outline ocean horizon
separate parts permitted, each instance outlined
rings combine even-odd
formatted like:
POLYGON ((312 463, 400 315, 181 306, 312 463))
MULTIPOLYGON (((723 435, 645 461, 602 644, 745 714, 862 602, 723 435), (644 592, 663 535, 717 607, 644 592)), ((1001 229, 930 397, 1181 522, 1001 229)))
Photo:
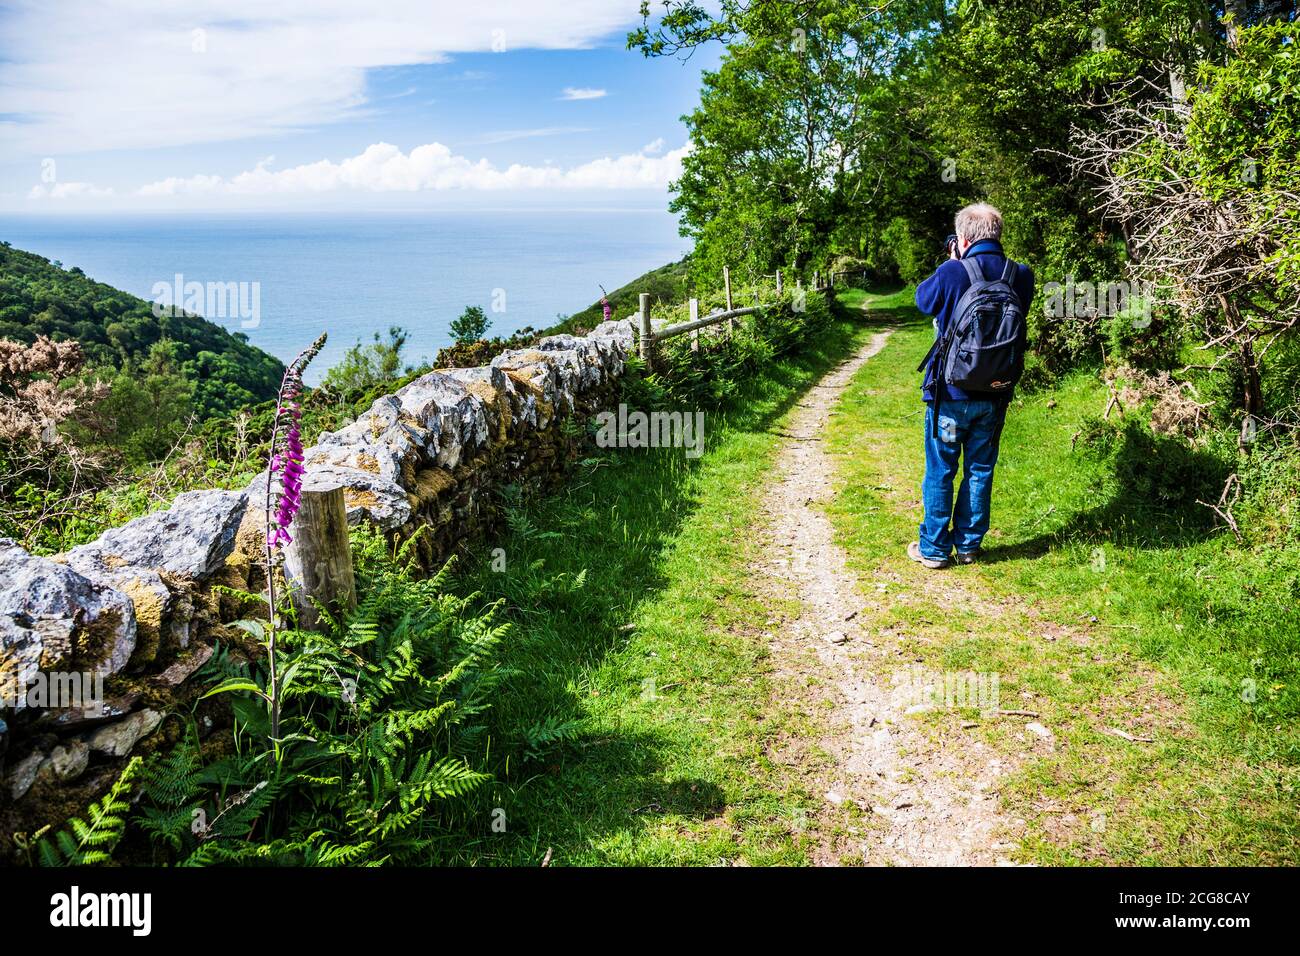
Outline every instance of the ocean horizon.
POLYGON ((600 285, 611 291, 651 269, 682 258, 691 242, 678 235, 676 218, 664 210, 524 210, 313 213, 10 215, 0 218, 0 238, 146 300, 164 302, 202 290, 211 308, 190 308, 286 362, 324 330, 330 339, 306 377, 312 385, 354 345, 398 325, 410 333, 404 357, 411 365, 430 359, 453 340, 448 327, 467 305, 482 306, 492 323, 489 335, 508 335, 525 327, 544 328, 600 299, 600 285))

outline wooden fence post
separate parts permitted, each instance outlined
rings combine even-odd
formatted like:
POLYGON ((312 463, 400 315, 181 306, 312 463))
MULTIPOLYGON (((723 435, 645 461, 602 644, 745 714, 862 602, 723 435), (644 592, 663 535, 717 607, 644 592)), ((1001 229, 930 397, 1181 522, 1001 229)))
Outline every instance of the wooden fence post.
POLYGON ((778 267, 775 274, 776 280, 776 291, 777 297, 781 295, 783 290, 781 269, 778 267))
MULTIPOLYGON (((729 267, 723 266, 723 274, 725 294, 725 307, 727 311, 731 311, 733 306, 731 280, 730 276, 729 267)), ((728 331, 734 329, 735 325, 735 318, 728 318, 728 331)))
POLYGON ((650 295, 642 292, 639 296, 639 348, 640 356, 648 371, 653 368, 653 346, 650 309, 650 295))
MULTIPOLYGON (((699 302, 697 298, 691 298, 689 301, 689 317, 690 321, 696 321, 699 317, 699 302)), ((700 346, 698 328, 690 331, 691 341, 691 347, 692 351, 698 351, 700 346)))
POLYGON ((336 615, 356 607, 355 579, 351 555, 343 489, 335 488, 325 491, 302 491, 299 508, 291 528, 292 540, 285 549, 285 574, 293 604, 297 610, 299 626, 306 630, 315 630, 321 625, 317 604, 336 615))

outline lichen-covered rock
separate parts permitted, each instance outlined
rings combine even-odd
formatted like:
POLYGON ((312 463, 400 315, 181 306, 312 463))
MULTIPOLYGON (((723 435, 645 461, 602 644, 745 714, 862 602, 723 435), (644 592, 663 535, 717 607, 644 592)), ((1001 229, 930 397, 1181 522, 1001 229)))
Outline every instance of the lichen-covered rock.
MULTIPOLYGON (((385 530, 398 529, 410 519, 411 509, 406 490, 397 479, 387 477, 377 472, 325 462, 318 459, 306 468, 302 483, 303 491, 326 491, 343 488, 348 521, 351 526, 366 520, 385 530)), ((239 536, 247 541, 240 547, 253 548, 260 554, 265 538, 262 528, 265 518, 264 504, 249 509, 239 536)), ((247 490, 251 502, 264 502, 267 476, 264 472, 252 480, 247 490)))
MULTIPOLYGON (((92 767, 90 761, 127 756, 159 728, 163 714, 191 699, 195 671, 212 655, 211 636, 251 611, 236 592, 260 592, 266 587, 264 527, 266 492, 277 484, 264 473, 241 492, 202 492, 181 496, 169 510, 139 519, 53 561, 34 558, 9 542, 0 547, 0 675, 59 664, 79 669, 107 654, 106 672, 128 666, 134 678, 112 682, 99 709, 55 708, 0 729, 0 755, 7 747, 11 769, 4 782, 9 794, 37 789, 41 807, 53 787, 76 787, 79 796, 113 778, 109 767, 92 767)), ((367 522, 401 540, 420 531, 415 552, 424 568, 435 568, 467 540, 501 520, 500 489, 513 483, 539 489, 553 486, 580 452, 581 430, 557 427, 571 415, 577 421, 607 406, 635 346, 635 324, 623 319, 601 324, 590 336, 545 336, 535 348, 506 351, 484 367, 432 371, 377 401, 354 421, 320 437, 304 454, 304 491, 342 488, 350 524, 367 522)), ((212 731, 214 722, 205 714, 200 725, 212 731)))
POLYGON ((6 783, 12 800, 16 801, 25 796, 35 782, 39 771, 46 758, 45 753, 38 751, 33 751, 11 769, 6 777, 6 783))
POLYGON ((179 686, 204 664, 210 659, 213 653, 213 647, 202 645, 195 648, 192 652, 173 663, 153 680, 157 686, 170 688, 179 686))
POLYGON ((487 442, 489 431, 486 404, 483 398, 468 389, 462 381, 437 371, 426 374, 408 384, 393 395, 400 401, 404 412, 422 423, 437 422, 439 437, 436 450, 430 445, 427 449, 441 467, 453 468, 487 442))
POLYGON ((411 506, 406 490, 398 483, 373 473, 330 465, 311 468, 304 477, 302 486, 304 491, 326 491, 342 487, 349 525, 354 525, 365 519, 383 530, 397 529, 411 519, 411 506))
POLYGON ((29 682, 38 670, 98 670, 108 676, 125 666, 136 645, 136 622, 132 602, 119 590, 91 580, 73 569, 50 559, 33 556, 10 539, 0 539, 0 678, 9 686, 15 682, 29 682))
POLYGON ((555 365, 560 383, 561 399, 567 408, 572 410, 579 395, 599 385, 603 378, 603 370, 600 365, 598 353, 584 343, 578 348, 544 350, 551 362, 555 365))
POLYGON ((428 504, 455 487, 457 483, 451 473, 441 468, 434 467, 421 470, 417 475, 414 490, 416 496, 422 505, 428 504))
POLYGON ((611 381, 622 375, 625 370, 627 358, 631 351, 630 347, 621 340, 607 337, 592 337, 585 340, 590 348, 594 350, 599 357, 605 372, 605 381, 611 381))
POLYGON ((626 351, 621 342, 610 338, 581 338, 568 335, 544 337, 538 344, 539 350, 565 355, 573 352, 577 357, 581 373, 580 390, 587 391, 621 374, 624 368, 626 351))
POLYGON ((74 549, 67 554, 70 562, 87 555, 95 555, 111 566, 123 565, 165 571, 202 581, 219 569, 233 548, 236 532, 247 505, 246 492, 213 490, 189 492, 178 496, 168 510, 151 513, 105 533, 94 542, 74 549))
POLYGON ((322 434, 317 443, 304 453, 304 466, 309 472, 314 466, 334 465, 373 473, 391 481, 399 482, 413 475, 420 453, 431 444, 436 444, 441 424, 436 417, 429 424, 404 414, 401 401, 393 394, 378 399, 369 410, 353 422, 335 431, 322 434))
POLYGON ((637 324, 631 319, 602 321, 591 332, 589 338, 612 338, 624 343, 630 349, 637 333, 637 324))
POLYGON ((115 757, 127 756, 140 740, 155 730, 162 721, 162 714, 149 708, 134 713, 120 721, 101 727, 90 736, 88 743, 91 750, 115 757))
POLYGON ((560 400, 561 383, 557 365, 547 353, 537 349, 506 350, 492 360, 491 365, 502 370, 533 392, 537 400, 535 415, 536 428, 545 428, 550 424, 560 400))
MULTIPOLYGON (((175 623, 171 618, 171 611, 176 603, 176 598, 156 570, 128 565, 110 564, 102 552, 90 551, 74 552, 66 556, 67 565, 91 581, 120 591, 130 599, 134 610, 136 625, 136 644, 131 661, 133 667, 152 662, 165 638, 175 623)), ((181 626, 188 632, 188 623, 182 622, 181 626)))
POLYGON ((120 694, 109 695, 100 705, 97 712, 85 707, 74 707, 50 709, 41 714, 34 726, 40 732, 51 731, 62 734, 72 731, 96 727, 125 716, 134 710, 142 695, 140 691, 132 689, 120 694))
POLYGON ((443 369, 443 374, 461 384, 471 393, 480 399, 489 430, 489 437, 495 440, 503 440, 512 420, 511 381, 501 369, 489 365, 472 368, 443 369))
POLYGON ((88 766, 90 754, 90 747, 85 741, 75 739, 54 748, 47 759, 43 761, 38 771, 38 777, 51 777, 60 782, 68 782, 81 776, 88 766))

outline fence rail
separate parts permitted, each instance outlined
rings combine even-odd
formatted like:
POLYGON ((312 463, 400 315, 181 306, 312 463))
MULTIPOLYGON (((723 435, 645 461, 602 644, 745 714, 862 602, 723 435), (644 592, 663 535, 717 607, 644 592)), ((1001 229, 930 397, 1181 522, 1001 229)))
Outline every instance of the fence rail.
MULTIPOLYGON (((653 367, 654 345, 658 342, 687 333, 692 335, 692 350, 698 350, 700 329, 726 322, 729 330, 735 327, 735 321, 745 316, 755 314, 776 303, 762 303, 740 308, 732 308, 732 288, 729 268, 723 267, 724 292, 727 308, 699 317, 699 298, 689 299, 690 319, 655 329, 651 321, 650 293, 639 294, 638 323, 639 355, 648 367, 653 367)), ((817 292, 833 290, 836 276, 850 273, 814 272, 811 290, 817 292)), ((783 272, 778 269, 775 274, 777 297, 783 294, 783 272)), ((797 287, 802 287, 802 280, 796 279, 797 287)), ((756 300, 759 292, 756 288, 754 292, 756 300)))
POLYGON ((761 305, 721 311, 712 313, 703 317, 667 326, 651 333, 651 337, 656 341, 662 340, 699 329, 728 320, 738 318, 755 313, 775 303, 769 303, 761 305))

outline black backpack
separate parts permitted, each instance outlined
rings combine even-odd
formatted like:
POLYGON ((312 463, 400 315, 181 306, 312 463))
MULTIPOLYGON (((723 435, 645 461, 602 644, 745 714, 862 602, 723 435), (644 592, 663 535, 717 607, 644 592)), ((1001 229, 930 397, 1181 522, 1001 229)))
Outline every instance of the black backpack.
POLYGON ((994 396, 1009 394, 1023 372, 1027 327, 1024 307, 1011 285, 1018 265, 1008 258, 1000 278, 988 280, 973 258, 960 260, 972 283, 959 299, 943 336, 937 340, 917 370, 924 371, 935 357, 933 428, 938 436, 939 407, 945 382, 964 391, 994 396))

